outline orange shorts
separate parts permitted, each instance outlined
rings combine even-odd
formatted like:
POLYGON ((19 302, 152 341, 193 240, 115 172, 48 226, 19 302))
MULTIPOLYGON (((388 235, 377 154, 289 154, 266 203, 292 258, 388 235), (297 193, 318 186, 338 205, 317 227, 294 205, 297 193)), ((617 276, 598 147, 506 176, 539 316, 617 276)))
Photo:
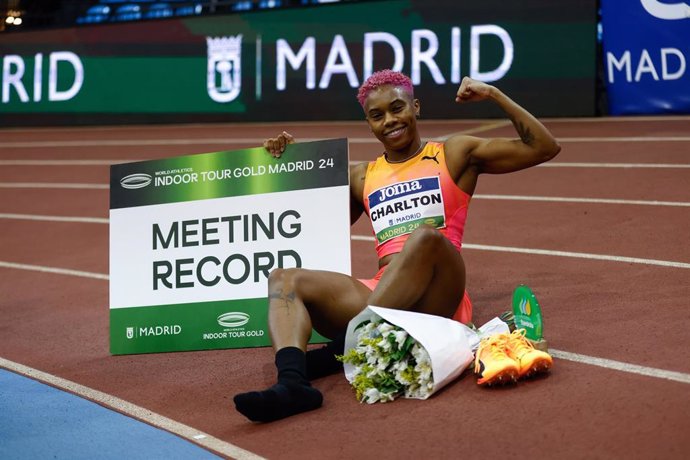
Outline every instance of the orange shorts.
MULTIPOLYGON (((460 322, 464 324, 470 323, 472 319, 472 303, 466 291, 452 318, 452 319, 460 322)), ((357 279, 363 284, 373 291, 376 287, 381 277, 387 266, 387 265, 380 269, 372 279, 357 279)))

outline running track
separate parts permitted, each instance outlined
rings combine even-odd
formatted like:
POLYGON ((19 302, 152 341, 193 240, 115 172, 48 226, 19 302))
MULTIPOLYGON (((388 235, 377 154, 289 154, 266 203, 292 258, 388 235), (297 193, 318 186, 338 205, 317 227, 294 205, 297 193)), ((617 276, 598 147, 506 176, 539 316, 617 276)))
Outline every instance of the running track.
MULTIPOLYGON (((500 389, 481 390, 468 373, 427 401, 399 400, 387 405, 364 406, 357 403, 343 376, 333 376, 314 382, 325 394, 324 408, 267 425, 251 424, 232 409, 232 394, 271 385, 275 376, 270 348, 122 356, 108 355, 108 198, 109 164, 255 146, 284 128, 301 140, 349 137, 351 161, 369 160, 381 151, 363 122, 12 129, 0 130, 0 366, 67 390, 177 434, 222 455, 238 458, 500 458, 687 458, 690 454, 690 217, 690 117, 656 118, 555 119, 545 121, 564 148, 550 164, 503 176, 482 176, 470 209, 464 251, 476 320, 479 325, 509 307, 512 290, 521 282, 532 286, 545 312, 545 331, 556 360, 550 376, 500 389)), ((487 136, 513 135, 511 126, 502 120, 421 122, 421 132, 429 138, 441 138, 457 131, 487 136)), ((375 254, 369 228, 361 219, 352 229, 353 275, 366 278, 375 272, 375 254)))

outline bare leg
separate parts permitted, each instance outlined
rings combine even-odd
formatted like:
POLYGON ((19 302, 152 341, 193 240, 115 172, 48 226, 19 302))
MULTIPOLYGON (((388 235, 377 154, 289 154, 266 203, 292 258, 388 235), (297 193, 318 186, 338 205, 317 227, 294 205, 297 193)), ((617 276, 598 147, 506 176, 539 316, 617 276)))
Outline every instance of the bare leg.
POLYGON ((462 257, 455 247, 435 228, 428 226, 421 226, 411 234, 402 251, 393 258, 368 301, 372 305, 422 312, 448 317, 452 316, 464 294, 465 282, 465 269, 462 257))
POLYGON ((304 351, 313 327, 321 334, 330 338, 345 330, 349 321, 367 305, 367 298, 372 292, 353 277, 337 273, 297 269, 275 269, 269 277, 269 330, 274 349, 278 350, 289 346, 299 348, 304 351))
POLYGON ((276 355, 276 366, 278 370, 278 383, 263 391, 239 394, 233 397, 237 410, 253 421, 268 422, 318 408, 322 403, 322 394, 310 385, 307 376, 305 349, 313 326, 326 337, 332 337, 338 332, 345 329, 349 320, 362 310, 371 291, 355 279, 342 274, 298 269, 276 269, 269 276, 269 330, 276 355))

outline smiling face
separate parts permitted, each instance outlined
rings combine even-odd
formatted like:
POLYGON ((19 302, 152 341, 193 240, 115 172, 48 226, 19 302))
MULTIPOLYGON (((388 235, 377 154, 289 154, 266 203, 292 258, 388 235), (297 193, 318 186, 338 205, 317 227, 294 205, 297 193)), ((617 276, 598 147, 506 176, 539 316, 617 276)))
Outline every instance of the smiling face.
POLYGON ((417 149, 421 143, 416 123, 416 118, 419 114, 420 106, 418 99, 413 99, 409 93, 402 88, 390 85, 385 85, 374 90, 369 93, 364 104, 364 110, 368 124, 375 137, 381 141, 388 153, 406 156, 417 149))

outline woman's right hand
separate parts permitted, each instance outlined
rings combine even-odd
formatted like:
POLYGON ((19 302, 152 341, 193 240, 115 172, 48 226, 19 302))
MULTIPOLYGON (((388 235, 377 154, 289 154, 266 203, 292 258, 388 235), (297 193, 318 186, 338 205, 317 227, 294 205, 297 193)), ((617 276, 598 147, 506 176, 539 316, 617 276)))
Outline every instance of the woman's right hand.
POLYGON ((270 138, 264 141, 263 145, 266 150, 275 158, 279 158, 285 150, 286 146, 290 144, 294 143, 294 139, 292 135, 284 131, 281 134, 274 138, 270 138))

